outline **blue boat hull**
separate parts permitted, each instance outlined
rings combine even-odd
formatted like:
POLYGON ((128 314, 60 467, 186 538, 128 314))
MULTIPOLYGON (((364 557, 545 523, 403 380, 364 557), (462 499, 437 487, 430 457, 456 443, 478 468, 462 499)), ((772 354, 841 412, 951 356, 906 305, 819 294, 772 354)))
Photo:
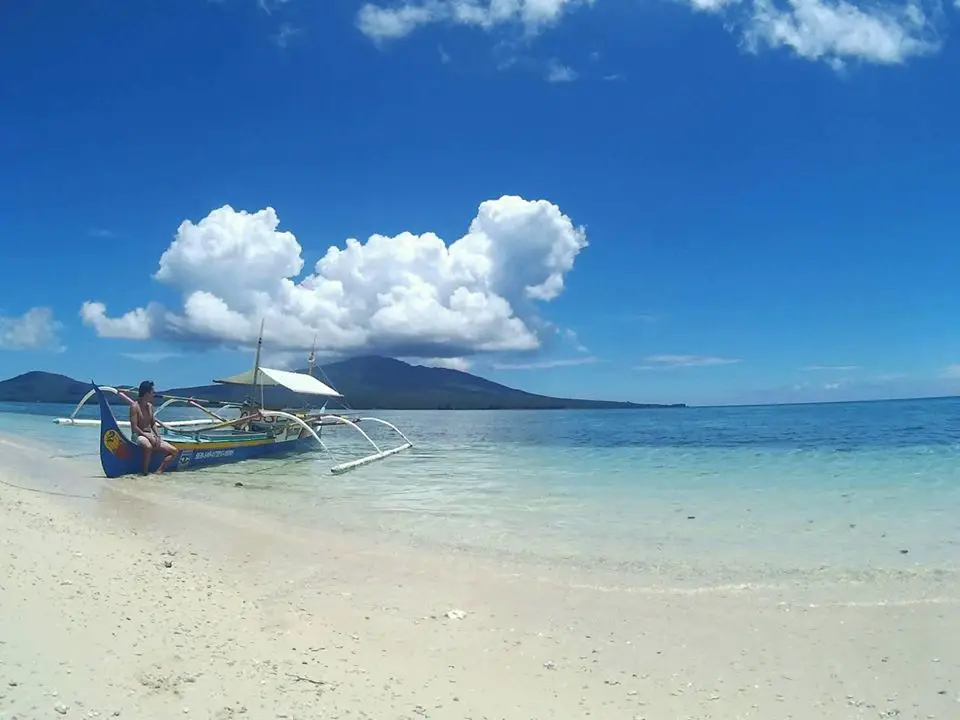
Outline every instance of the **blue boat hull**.
MULTIPOLYGON (((227 434, 220 438, 213 434, 196 433, 192 438, 185 436, 181 439, 170 437, 163 438, 179 450, 177 456, 167 467, 164 472, 184 471, 232 463, 250 459, 273 457, 310 451, 317 448, 316 440, 304 429, 294 429, 273 437, 260 433, 247 433, 227 434)), ((138 445, 130 440, 121 430, 105 396, 98 386, 93 385, 100 408, 100 460, 105 475, 110 478, 140 473, 142 469, 142 452, 138 445)), ((153 452, 147 472, 156 471, 165 457, 165 453, 153 452)))

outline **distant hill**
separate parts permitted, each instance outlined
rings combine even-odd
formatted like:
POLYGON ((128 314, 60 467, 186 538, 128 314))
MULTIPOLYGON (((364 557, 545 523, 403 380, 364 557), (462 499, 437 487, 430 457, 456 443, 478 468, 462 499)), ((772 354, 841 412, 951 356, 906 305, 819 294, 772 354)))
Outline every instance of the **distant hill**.
POLYGON ((413 365, 396 359, 378 356, 361 356, 323 366, 323 372, 337 390, 345 395, 350 405, 359 409, 373 408, 436 409, 561 409, 666 407, 659 405, 547 397, 514 389, 472 374, 452 369, 413 365))
MULTIPOLYGON (((412 365, 399 360, 377 356, 362 356, 326 365, 317 374, 320 379, 326 378, 345 398, 350 407, 357 409, 627 409, 666 407, 685 407, 685 404, 663 405, 546 397, 511 388, 468 373, 450 369, 412 365)), ((61 375, 34 371, 0 382, 0 401, 77 403, 89 389, 89 384, 61 375)), ((227 402, 240 402, 253 394, 249 386, 211 385, 171 388, 159 393, 227 402)), ((303 406, 306 399, 322 405, 323 398, 305 398, 281 388, 267 387, 263 393, 267 406, 303 406)))
POLYGON ((78 402, 90 388, 89 383, 84 383, 62 375, 40 371, 31 371, 4 381, 0 382, 0 401, 57 403, 62 402, 78 402))
MULTIPOLYGON (((0 402, 74 403, 78 403, 91 388, 89 382, 82 382, 59 374, 41 371, 31 371, 0 382, 0 402)), ((113 404, 125 404, 123 400, 111 394, 107 398, 113 404)))

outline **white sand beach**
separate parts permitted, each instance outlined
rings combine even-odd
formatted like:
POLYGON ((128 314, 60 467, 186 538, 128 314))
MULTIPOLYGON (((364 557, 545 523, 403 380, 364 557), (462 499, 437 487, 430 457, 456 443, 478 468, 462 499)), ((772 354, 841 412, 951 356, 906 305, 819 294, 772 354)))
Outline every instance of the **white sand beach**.
MULTIPOLYGON (((352 535, 295 531, 270 520, 180 499, 161 478, 106 483, 72 477, 68 461, 44 460, 61 474, 55 490, 87 497, 62 497, 0 484, 0 718, 248 718, 503 719, 563 718, 692 719, 960 718, 960 592, 955 575, 934 573, 906 581, 866 576, 860 584, 677 589, 611 573, 600 577, 558 567, 535 567, 394 546, 352 535)), ((28 450, 5 443, 1 449, 3 482, 52 489, 37 480, 28 450)))

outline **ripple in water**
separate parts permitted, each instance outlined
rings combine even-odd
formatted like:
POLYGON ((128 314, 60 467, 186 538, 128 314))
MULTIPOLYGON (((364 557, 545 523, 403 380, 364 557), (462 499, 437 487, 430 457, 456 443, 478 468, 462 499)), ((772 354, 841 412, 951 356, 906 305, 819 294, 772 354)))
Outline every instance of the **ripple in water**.
MULTIPOLYGON (((416 444, 414 449, 342 476, 329 474, 330 460, 314 454, 274 461, 251 461, 215 470, 170 475, 164 480, 186 496, 274 515, 289 524, 382 534, 395 540, 488 554, 535 558, 547 562, 573 562, 592 567, 659 569, 734 578, 745 573, 782 578, 824 573, 956 571, 960 556, 960 403, 954 399, 830 405, 631 411, 580 411, 394 412, 378 414, 398 424, 416 444)), ((68 414, 72 407, 0 405, 0 433, 17 433, 51 446, 51 453, 97 458, 96 430, 52 425, 51 416, 68 414)), ((342 427, 325 435, 340 460, 364 454, 361 437, 342 427)), ((394 439, 376 427, 370 434, 387 447, 394 439)), ((189 409, 178 417, 196 417, 189 409)))

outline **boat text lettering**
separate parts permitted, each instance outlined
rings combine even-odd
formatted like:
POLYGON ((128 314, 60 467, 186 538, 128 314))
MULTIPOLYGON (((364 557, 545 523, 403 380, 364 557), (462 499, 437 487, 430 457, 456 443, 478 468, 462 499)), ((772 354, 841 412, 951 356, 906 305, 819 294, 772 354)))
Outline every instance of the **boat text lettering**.
POLYGON ((196 451, 193 456, 193 460, 200 460, 222 458, 231 457, 235 453, 234 449, 224 449, 220 450, 216 450, 196 451))

